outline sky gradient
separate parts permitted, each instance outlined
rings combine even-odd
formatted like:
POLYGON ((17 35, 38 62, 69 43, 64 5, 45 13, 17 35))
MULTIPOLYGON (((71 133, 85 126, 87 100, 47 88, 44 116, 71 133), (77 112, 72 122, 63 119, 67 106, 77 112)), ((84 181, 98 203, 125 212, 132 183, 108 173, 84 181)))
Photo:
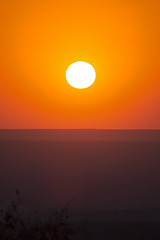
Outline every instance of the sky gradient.
POLYGON ((22 1, 18 0, 12 1, 6 0, 1 3, 0 18, 1 31, 0 46, 0 128, 79 128, 130 129, 160 129, 160 98, 159 94, 160 84, 160 49, 159 45, 160 39, 159 29, 160 25, 160 2, 156 0, 133 0, 129 1, 121 0, 108 1, 102 0, 97 1, 93 0, 70 1, 62 0, 52 1, 48 0, 44 1, 22 1), (65 72, 69 65, 76 61, 86 61, 94 66, 97 77, 95 83, 89 88, 81 90, 73 88, 68 84, 65 78, 65 72))

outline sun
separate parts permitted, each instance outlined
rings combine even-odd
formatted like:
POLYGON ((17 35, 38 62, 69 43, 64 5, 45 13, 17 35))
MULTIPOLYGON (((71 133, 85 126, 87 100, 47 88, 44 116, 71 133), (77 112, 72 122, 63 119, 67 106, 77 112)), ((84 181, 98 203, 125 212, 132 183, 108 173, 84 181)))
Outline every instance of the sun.
POLYGON ((80 61, 79 61, 71 64, 68 68, 66 72, 66 78, 68 83, 73 87, 78 89, 82 89, 90 87, 94 82, 96 77, 96 73, 94 68, 93 67, 93 66, 86 62, 80 61))

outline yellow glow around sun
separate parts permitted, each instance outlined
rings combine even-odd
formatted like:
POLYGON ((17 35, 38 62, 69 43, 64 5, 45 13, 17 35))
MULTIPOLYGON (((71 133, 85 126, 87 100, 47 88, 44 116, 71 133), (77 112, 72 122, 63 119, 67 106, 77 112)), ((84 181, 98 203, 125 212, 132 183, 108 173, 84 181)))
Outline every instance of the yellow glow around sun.
POLYGON ((77 61, 79 62, 72 63, 68 68, 66 72, 66 78, 68 83, 73 87, 78 89, 82 89, 87 88, 92 85, 95 80, 96 76, 95 70, 94 70, 93 66, 88 63, 81 61, 77 61))

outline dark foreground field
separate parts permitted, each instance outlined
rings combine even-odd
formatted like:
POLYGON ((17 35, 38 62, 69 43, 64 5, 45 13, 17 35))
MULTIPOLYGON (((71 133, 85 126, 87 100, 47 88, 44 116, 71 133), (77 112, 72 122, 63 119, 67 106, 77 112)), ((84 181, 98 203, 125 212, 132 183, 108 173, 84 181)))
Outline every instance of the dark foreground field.
POLYGON ((91 223, 91 222, 85 225, 80 225, 81 227, 77 233, 79 233, 72 238, 72 239, 81 240, 91 240, 89 239, 96 240, 144 240, 159 240, 160 238, 160 224, 155 223, 135 222, 101 222, 91 223))
POLYGON ((58 139, 52 137, 44 139, 44 135, 41 139, 37 139, 30 134, 29 139, 24 136, 21 140, 12 134, 10 139, 3 129, 3 133, 0 137, 0 192, 1 206, 12 197, 12 192, 18 187, 24 195, 24 200, 28 205, 38 209, 50 209, 54 206, 63 206, 69 202, 69 209, 72 224, 76 234, 72 239, 110 239, 141 239, 160 240, 160 173, 160 150, 159 131, 155 132, 139 133, 127 132, 127 135, 117 133, 117 139, 115 131, 106 137, 106 133, 102 136, 94 134, 86 139, 87 134, 85 132, 85 138, 73 133, 73 137, 69 134, 70 139, 58 139), (97 142, 96 137, 99 139, 97 142))

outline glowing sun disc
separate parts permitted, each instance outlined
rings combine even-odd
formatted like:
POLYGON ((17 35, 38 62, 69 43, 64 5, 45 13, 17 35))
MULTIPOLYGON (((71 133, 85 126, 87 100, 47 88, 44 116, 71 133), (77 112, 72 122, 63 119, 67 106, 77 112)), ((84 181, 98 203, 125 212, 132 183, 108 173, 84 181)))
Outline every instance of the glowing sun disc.
POLYGON ((66 78, 68 83, 73 87, 78 89, 82 89, 87 88, 92 85, 95 80, 96 76, 96 73, 93 67, 93 66, 88 63, 82 61, 78 61, 71 64, 68 68, 66 72, 66 78))

